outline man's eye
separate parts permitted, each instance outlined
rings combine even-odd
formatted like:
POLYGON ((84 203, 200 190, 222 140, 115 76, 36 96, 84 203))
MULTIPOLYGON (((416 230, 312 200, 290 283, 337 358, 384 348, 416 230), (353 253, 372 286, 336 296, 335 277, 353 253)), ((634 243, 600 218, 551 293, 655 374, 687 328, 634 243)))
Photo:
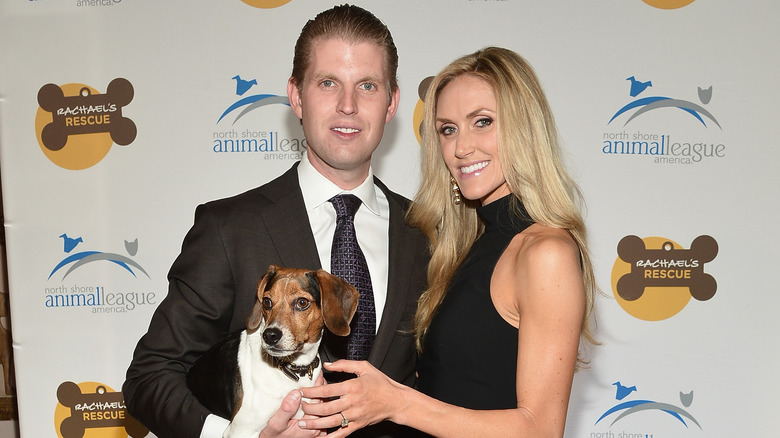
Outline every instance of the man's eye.
POLYGON ((323 80, 321 83, 322 86, 325 87, 332 87, 334 84, 332 80, 323 80))
POLYGON ((376 89, 376 87, 374 84, 370 83, 364 83, 360 85, 360 88, 366 91, 370 91, 376 89))

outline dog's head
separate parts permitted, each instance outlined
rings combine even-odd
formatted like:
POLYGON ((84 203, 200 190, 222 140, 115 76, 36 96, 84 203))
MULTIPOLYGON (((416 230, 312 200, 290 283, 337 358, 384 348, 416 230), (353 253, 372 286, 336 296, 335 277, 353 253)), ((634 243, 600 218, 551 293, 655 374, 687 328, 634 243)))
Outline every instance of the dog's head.
POLYGON ((272 265, 258 283, 257 300, 247 321, 247 330, 250 334, 262 329, 262 347, 268 354, 278 357, 286 357, 302 351, 307 346, 318 345, 323 333, 323 325, 336 335, 345 336, 350 333, 349 325, 356 310, 359 294, 353 286, 338 277, 321 270, 316 271, 288 268, 272 265))

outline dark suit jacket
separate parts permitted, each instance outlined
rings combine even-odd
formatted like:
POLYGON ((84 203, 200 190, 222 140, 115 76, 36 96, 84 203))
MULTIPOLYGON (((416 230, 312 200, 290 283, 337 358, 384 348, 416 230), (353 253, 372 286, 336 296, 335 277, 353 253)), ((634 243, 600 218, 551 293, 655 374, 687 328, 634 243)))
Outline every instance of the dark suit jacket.
MULTIPOLYGON (((320 263, 298 181, 296 164, 284 174, 265 185, 236 196, 207 203, 196 208, 194 224, 184 239, 181 252, 169 271, 169 292, 154 313, 148 331, 139 341, 123 387, 128 412, 160 437, 198 437, 205 419, 210 412, 195 399, 186 387, 185 375, 196 359, 226 333, 245 328, 247 316, 256 299, 256 284, 270 264, 300 268, 319 269, 320 263)), ((411 327, 418 297, 424 286, 428 257, 427 242, 421 233, 405 224, 404 217, 409 201, 375 180, 388 199, 390 211, 387 301, 369 361, 393 379, 411 386, 415 380, 416 355, 413 338, 408 332, 411 327)), ((383 432, 398 428, 389 423, 366 429, 367 436, 407 436, 405 432, 383 432)), ((329 361, 337 359, 327 351, 322 351, 323 359, 329 361)))

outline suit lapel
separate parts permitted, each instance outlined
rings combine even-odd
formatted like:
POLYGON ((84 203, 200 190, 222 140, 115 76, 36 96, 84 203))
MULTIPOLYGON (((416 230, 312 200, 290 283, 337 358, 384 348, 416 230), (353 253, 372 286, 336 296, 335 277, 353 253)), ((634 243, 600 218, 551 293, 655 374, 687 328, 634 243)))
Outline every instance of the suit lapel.
POLYGON ((389 249, 387 297, 380 326, 368 360, 379 369, 389 350, 393 337, 397 335, 399 330, 410 330, 412 327, 399 327, 400 323, 405 310, 409 305, 411 291, 410 282, 412 277, 408 274, 414 268, 415 258, 407 256, 415 252, 409 250, 409 234, 410 230, 405 223, 405 206, 399 202, 399 197, 388 189, 382 182, 375 178, 376 185, 385 193, 388 200, 390 212, 389 227, 389 249))
POLYGON ((317 250, 297 176, 297 162, 293 167, 278 178, 264 186, 262 192, 265 197, 270 201, 268 205, 261 209, 262 222, 256 225, 266 227, 271 240, 270 244, 275 248, 283 265, 289 267, 312 269, 319 269, 321 266, 317 250))

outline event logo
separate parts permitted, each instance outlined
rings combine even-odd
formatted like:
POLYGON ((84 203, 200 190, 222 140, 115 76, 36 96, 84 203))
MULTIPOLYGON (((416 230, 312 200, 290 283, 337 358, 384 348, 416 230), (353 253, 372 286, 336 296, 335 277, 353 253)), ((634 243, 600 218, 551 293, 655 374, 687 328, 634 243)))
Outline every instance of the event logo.
POLYGON ((80 7, 89 6, 112 6, 122 2, 122 0, 76 0, 76 6, 80 7))
MULTIPOLYGON (((134 310, 140 306, 156 305, 156 294, 152 292, 125 291, 117 292, 113 288, 102 285, 89 284, 85 285, 76 283, 69 286, 64 283, 65 279, 76 271, 90 264, 106 264, 119 267, 133 277, 138 277, 138 273, 142 273, 146 278, 151 278, 141 265, 132 259, 138 252, 138 239, 124 242, 125 249, 129 256, 108 252, 90 250, 71 253, 85 241, 82 237, 71 237, 64 233, 59 236, 63 241, 63 249, 66 255, 61 261, 57 263, 48 275, 47 281, 51 281, 55 274, 62 273, 61 285, 44 288, 44 305, 48 308, 92 308, 92 313, 124 313, 134 310)), ((122 282, 125 288, 130 283, 122 282)), ((94 271, 89 271, 89 275, 94 275, 94 271)))
MULTIPOLYGON (((611 429, 619 422, 629 417, 646 417, 653 413, 657 413, 671 418, 674 423, 678 423, 687 429, 690 423, 694 424, 701 429, 701 424, 686 410, 692 405, 694 394, 693 390, 686 393, 679 391, 680 406, 666 402, 662 402, 646 399, 629 399, 630 395, 639 392, 636 386, 626 386, 618 381, 612 384, 616 387, 615 398, 619 403, 609 408, 596 420, 595 425, 603 424, 612 419, 608 426, 610 430, 602 432, 594 432, 590 434, 590 438, 603 438, 634 437, 638 438, 653 437, 652 433, 637 433, 636 428, 632 427, 632 432, 621 431, 616 433, 611 429)), ((651 417, 657 422, 657 417, 651 417)))
POLYGON ((676 9, 684 7, 694 2, 696 0, 641 0, 651 6, 661 9, 676 9))
POLYGON ((123 394, 115 391, 103 384, 95 382, 83 382, 78 384, 68 381, 61 383, 57 390, 58 403, 55 408, 54 425, 58 438, 80 438, 86 436, 93 438, 118 438, 122 437, 141 438, 147 436, 149 432, 143 425, 128 414, 126 408, 123 394))
MULTIPOLYGON (((123 268, 135 277, 136 273, 133 268, 148 276, 145 270, 137 263, 130 258, 119 254, 96 251, 83 251, 65 257, 63 260, 56 265, 49 275, 48 280, 59 270, 69 265, 71 266, 63 275, 63 280, 72 272, 80 267, 90 263, 105 261, 111 262, 123 268)), ((63 239, 64 253, 71 253, 77 246, 83 242, 82 237, 73 238, 65 234, 58 236, 63 239)), ((138 250, 138 238, 131 242, 125 241, 125 249, 130 256, 135 256, 138 250)))
MULTIPOLYGON (((711 114, 698 104, 684 100, 661 96, 651 96, 637 99, 629 103, 616 112, 610 120, 608 124, 621 115, 626 112, 633 109, 637 109, 635 113, 625 122, 624 126, 628 124, 633 119, 647 112, 664 108, 677 108, 691 115, 705 126, 707 126, 701 115, 705 116, 720 127, 717 121, 711 114)), ((651 81, 642 82, 632 76, 626 79, 631 83, 629 93, 631 97, 636 97, 652 85, 651 81)), ((712 97, 712 86, 706 89, 698 88, 698 93, 700 101, 704 104, 708 104, 712 97)))
MULTIPOLYGON (((246 94, 259 83, 256 79, 244 79, 239 74, 232 78, 235 83, 235 95, 239 97, 223 111, 217 120, 217 124, 225 123, 224 119, 229 115, 235 114, 229 130, 215 131, 212 138, 212 150, 216 153, 262 153, 265 159, 300 159, 301 151, 307 146, 304 138, 284 138, 279 131, 274 129, 258 130, 253 127, 241 129, 237 127, 238 121, 253 112, 264 107, 281 105, 285 108, 289 108, 289 100, 287 96, 263 93, 246 94)), ((284 115, 293 114, 289 111, 285 111, 284 115)))
POLYGON ((270 9, 282 6, 290 2, 292 0, 240 0, 246 4, 257 8, 270 9))
POLYGON ((625 236, 617 246, 618 257, 613 265, 611 283, 615 297, 619 305, 628 313, 637 318, 648 321, 657 321, 667 319, 679 313, 688 303, 692 297, 699 301, 707 301, 713 297, 717 288, 717 283, 714 277, 704 272, 704 265, 714 259, 718 252, 718 244, 711 236, 703 235, 694 239, 689 250, 684 249, 677 243, 665 238, 657 237, 640 238, 636 236, 625 236))
POLYGON ((91 167, 101 161, 107 154, 113 143, 124 146, 128 145, 134 141, 137 131, 136 126, 132 120, 123 116, 123 108, 133 100, 134 92, 132 84, 124 78, 117 78, 110 82, 106 94, 100 94, 97 90, 82 84, 68 84, 61 86, 54 84, 46 84, 39 90, 37 98, 39 106, 35 119, 35 129, 39 145, 46 156, 55 164, 68 170, 79 170, 91 167))
POLYGON ((726 146, 712 137, 721 131, 722 127, 714 115, 703 107, 711 101, 713 94, 713 86, 705 88, 698 87, 698 99, 701 104, 688 100, 663 95, 639 96, 650 93, 649 89, 654 88, 652 81, 639 79, 630 75, 628 93, 632 100, 620 107, 610 118, 606 125, 619 126, 619 131, 604 132, 602 138, 602 153, 608 155, 648 157, 653 158, 655 163, 666 164, 690 164, 699 163, 707 159, 716 159, 726 157, 726 146), (657 127, 661 119, 666 126, 660 133, 657 127), (693 135, 700 137, 693 140, 688 139, 693 135), (713 135, 712 126, 718 127, 713 135), (662 117, 675 116, 670 120, 662 117), (690 125, 687 120, 695 122, 690 125))
POLYGON ((232 78, 236 83, 236 94, 240 99, 228 107, 221 115, 217 121, 218 123, 226 116, 230 113, 242 108, 244 109, 237 115, 233 121, 233 125, 241 118, 250 112, 256 109, 267 105, 276 104, 283 104, 289 106, 289 101, 288 97, 284 96, 269 94, 257 94, 241 97, 257 84, 257 79, 246 80, 241 78, 239 74, 232 78))

